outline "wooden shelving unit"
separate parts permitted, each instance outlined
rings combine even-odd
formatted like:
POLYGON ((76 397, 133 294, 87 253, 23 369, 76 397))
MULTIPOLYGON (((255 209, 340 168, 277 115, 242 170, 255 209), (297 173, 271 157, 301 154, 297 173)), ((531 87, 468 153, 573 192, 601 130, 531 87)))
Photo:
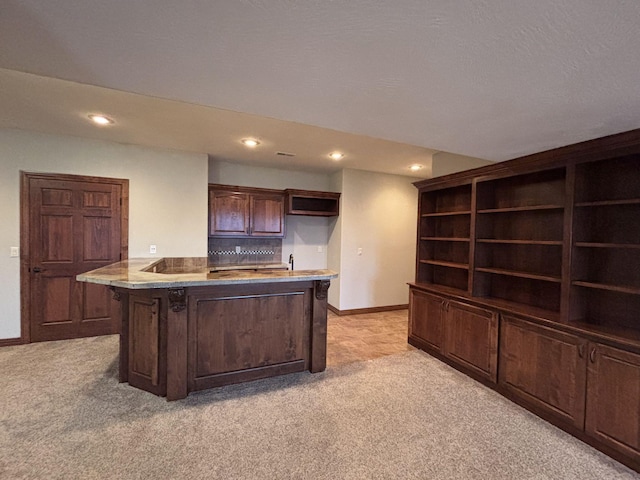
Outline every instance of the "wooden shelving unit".
POLYGON ((284 191, 286 202, 286 215, 319 216, 339 216, 339 203, 340 193, 317 191, 287 189, 284 191))
POLYGON ((640 425, 640 412, 634 399, 640 395, 640 129, 444 177, 416 182, 419 198, 416 280, 410 287, 409 342, 472 376, 573 434, 577 431, 593 445, 640 471, 640 438, 631 426, 640 425))
POLYGON ((640 328, 638 317, 640 302, 640 184, 638 180, 640 169, 640 159, 634 156, 578 165, 576 169, 576 191, 575 198, 573 258, 571 273, 571 298, 569 320, 580 323, 587 328, 591 325, 599 327, 606 326, 609 331, 619 328, 622 335, 630 328, 640 328))
POLYGON ((559 311, 561 304, 561 270, 566 174, 565 167, 548 171, 538 172, 481 182, 477 183, 476 249, 473 294, 480 297, 498 298, 552 311, 559 311), (500 277, 513 277, 508 280, 500 277))
POLYGON ((419 254, 417 260, 417 277, 418 281, 446 286, 465 291, 468 287, 469 269, 470 229, 471 209, 471 184, 450 189, 446 189, 435 192, 424 192, 420 194, 419 213, 419 254))

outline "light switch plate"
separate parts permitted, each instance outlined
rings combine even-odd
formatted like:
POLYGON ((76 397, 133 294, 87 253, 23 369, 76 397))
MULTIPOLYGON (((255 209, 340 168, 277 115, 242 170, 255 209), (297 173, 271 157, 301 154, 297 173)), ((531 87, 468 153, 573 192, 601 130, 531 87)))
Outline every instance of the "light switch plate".
POLYGON ((10 247, 10 257, 19 257, 19 247, 10 247))

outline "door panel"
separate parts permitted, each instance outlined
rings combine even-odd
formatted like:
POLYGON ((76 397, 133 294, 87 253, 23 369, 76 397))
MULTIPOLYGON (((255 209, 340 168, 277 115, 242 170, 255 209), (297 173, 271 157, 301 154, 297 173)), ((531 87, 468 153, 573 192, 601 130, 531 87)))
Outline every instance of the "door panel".
POLYGON ((226 191, 215 190, 211 189, 209 192, 210 198, 210 235, 246 236, 249 235, 249 202, 248 195, 241 193, 226 191))
POLYGON ((410 292, 410 302, 409 306, 410 310, 409 337, 413 336, 425 342, 431 347, 438 351, 442 350, 444 338, 444 326, 443 322, 444 312, 444 299, 433 295, 411 289, 410 292))
POLYGON ((640 462, 640 356, 614 348, 597 344, 590 344, 590 360, 588 365, 587 412, 585 426, 586 432, 601 441, 623 452, 635 460, 640 462))
POLYGON ((586 341, 580 337, 529 323, 521 320, 505 316, 502 325, 500 349, 500 382, 503 387, 527 401, 568 422, 581 429, 584 425, 586 374, 586 341))
POLYGON ((193 374, 194 378, 198 378, 250 368, 262 367, 305 359, 308 340, 305 336, 305 299, 304 292, 288 292, 277 294, 252 295, 217 298, 201 298, 195 300, 195 368, 193 374))
POLYGON ((43 294, 42 298, 43 304, 41 324, 50 324, 64 322, 71 322, 70 300, 72 296, 73 284, 73 280, 70 276, 50 277, 46 277, 42 275, 39 278, 39 289, 43 294), (61 301, 62 298, 67 301, 61 301))
POLYGON ((110 291, 101 285, 87 283, 83 283, 80 287, 84 289, 83 294, 84 298, 83 305, 84 311, 82 316, 83 320, 95 320, 104 319, 110 316, 110 304, 111 298, 110 291))
POLYGON ((446 343, 445 355, 465 367, 470 369, 479 375, 493 382, 497 381, 498 321, 497 314, 487 310, 465 304, 449 301, 446 307, 446 343))
POLYGON ((73 217, 70 215, 51 215, 43 214, 41 217, 41 241, 42 254, 40 263, 44 264, 48 262, 73 262, 73 217))
POLYGON ((54 340, 106 334, 118 332, 119 327, 112 318, 111 311, 116 306, 106 286, 76 283, 75 275, 119 261, 121 254, 121 246, 127 242, 122 240, 122 201, 124 181, 83 177, 26 174, 27 194, 22 201, 28 203, 28 260, 26 288, 29 296, 28 319, 30 341, 54 340))
POLYGON ((251 236, 273 236, 277 237, 284 236, 285 232, 284 219, 284 196, 280 195, 251 195, 251 236))

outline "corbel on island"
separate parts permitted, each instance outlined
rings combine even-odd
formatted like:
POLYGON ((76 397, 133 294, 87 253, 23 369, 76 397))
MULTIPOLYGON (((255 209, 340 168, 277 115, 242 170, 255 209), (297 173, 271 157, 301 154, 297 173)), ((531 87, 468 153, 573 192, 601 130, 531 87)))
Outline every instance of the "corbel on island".
POLYGON ((212 271, 206 257, 129 259, 76 276, 78 281, 105 285, 113 290, 114 310, 120 321, 119 380, 170 400, 184 399, 190 392, 214 387, 307 370, 313 373, 324 371, 326 365, 327 293, 331 280, 338 274, 329 270, 285 270, 264 268, 212 271))

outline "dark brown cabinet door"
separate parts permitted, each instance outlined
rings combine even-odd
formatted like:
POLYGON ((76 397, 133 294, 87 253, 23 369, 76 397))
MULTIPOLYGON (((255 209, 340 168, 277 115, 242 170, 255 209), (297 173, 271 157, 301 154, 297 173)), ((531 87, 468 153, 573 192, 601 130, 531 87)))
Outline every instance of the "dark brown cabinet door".
POLYGON ((418 343, 422 342, 427 344, 427 346, 440 352, 442 351, 444 340, 444 306, 445 302, 443 298, 412 289, 411 288, 410 293, 409 315, 410 319, 409 324, 409 340, 416 339, 418 343))
POLYGON ((30 341, 54 340, 117 333, 119 326, 112 315, 116 307, 107 286, 76 282, 75 275, 119 261, 121 249, 121 185, 88 181, 56 180, 54 176, 43 178, 36 176, 28 178, 29 230, 29 247, 28 286, 30 294, 29 317, 30 341))
POLYGON ((246 236, 250 234, 249 211, 250 206, 248 194, 231 191, 214 190, 209 190, 210 236, 246 236))
POLYGON ((128 295, 129 329, 128 368, 128 382, 132 385, 160 395, 165 394, 166 386, 166 374, 164 363, 160 357, 165 348, 162 343, 162 327, 165 322, 161 322, 161 300, 158 296, 160 292, 147 290, 128 295))
POLYGON ((586 358, 587 342, 580 337, 533 324, 512 317, 504 317, 501 329, 499 379, 502 386, 515 395, 536 406, 581 429, 584 427, 586 375, 586 358))
POLYGON ((251 195, 251 206, 250 210, 251 222, 251 227, 250 232, 252 236, 272 236, 281 237, 285 235, 284 210, 284 195, 251 195))
POLYGON ((293 289, 289 286, 275 286, 255 286, 248 292, 246 288, 227 287, 203 291, 189 295, 189 364, 188 371, 190 390, 197 390, 269 376, 269 372, 286 372, 301 371, 309 367, 310 329, 309 331, 311 292, 305 288, 293 289))
POLYGON ((216 187, 210 187, 209 194, 209 236, 244 237, 248 236, 267 237, 284 237, 285 231, 284 195, 270 190, 260 194, 259 189, 239 187, 233 190, 227 190, 216 187))
POLYGON ((589 344, 587 401, 587 408, 585 430, 590 435, 633 458, 636 462, 640 462, 640 355, 635 354, 599 344, 589 344))
POLYGON ((460 303, 448 301, 445 306, 446 314, 445 355, 452 360, 469 369, 488 380, 495 383, 497 379, 498 323, 498 317, 496 313, 476 307, 460 303))

